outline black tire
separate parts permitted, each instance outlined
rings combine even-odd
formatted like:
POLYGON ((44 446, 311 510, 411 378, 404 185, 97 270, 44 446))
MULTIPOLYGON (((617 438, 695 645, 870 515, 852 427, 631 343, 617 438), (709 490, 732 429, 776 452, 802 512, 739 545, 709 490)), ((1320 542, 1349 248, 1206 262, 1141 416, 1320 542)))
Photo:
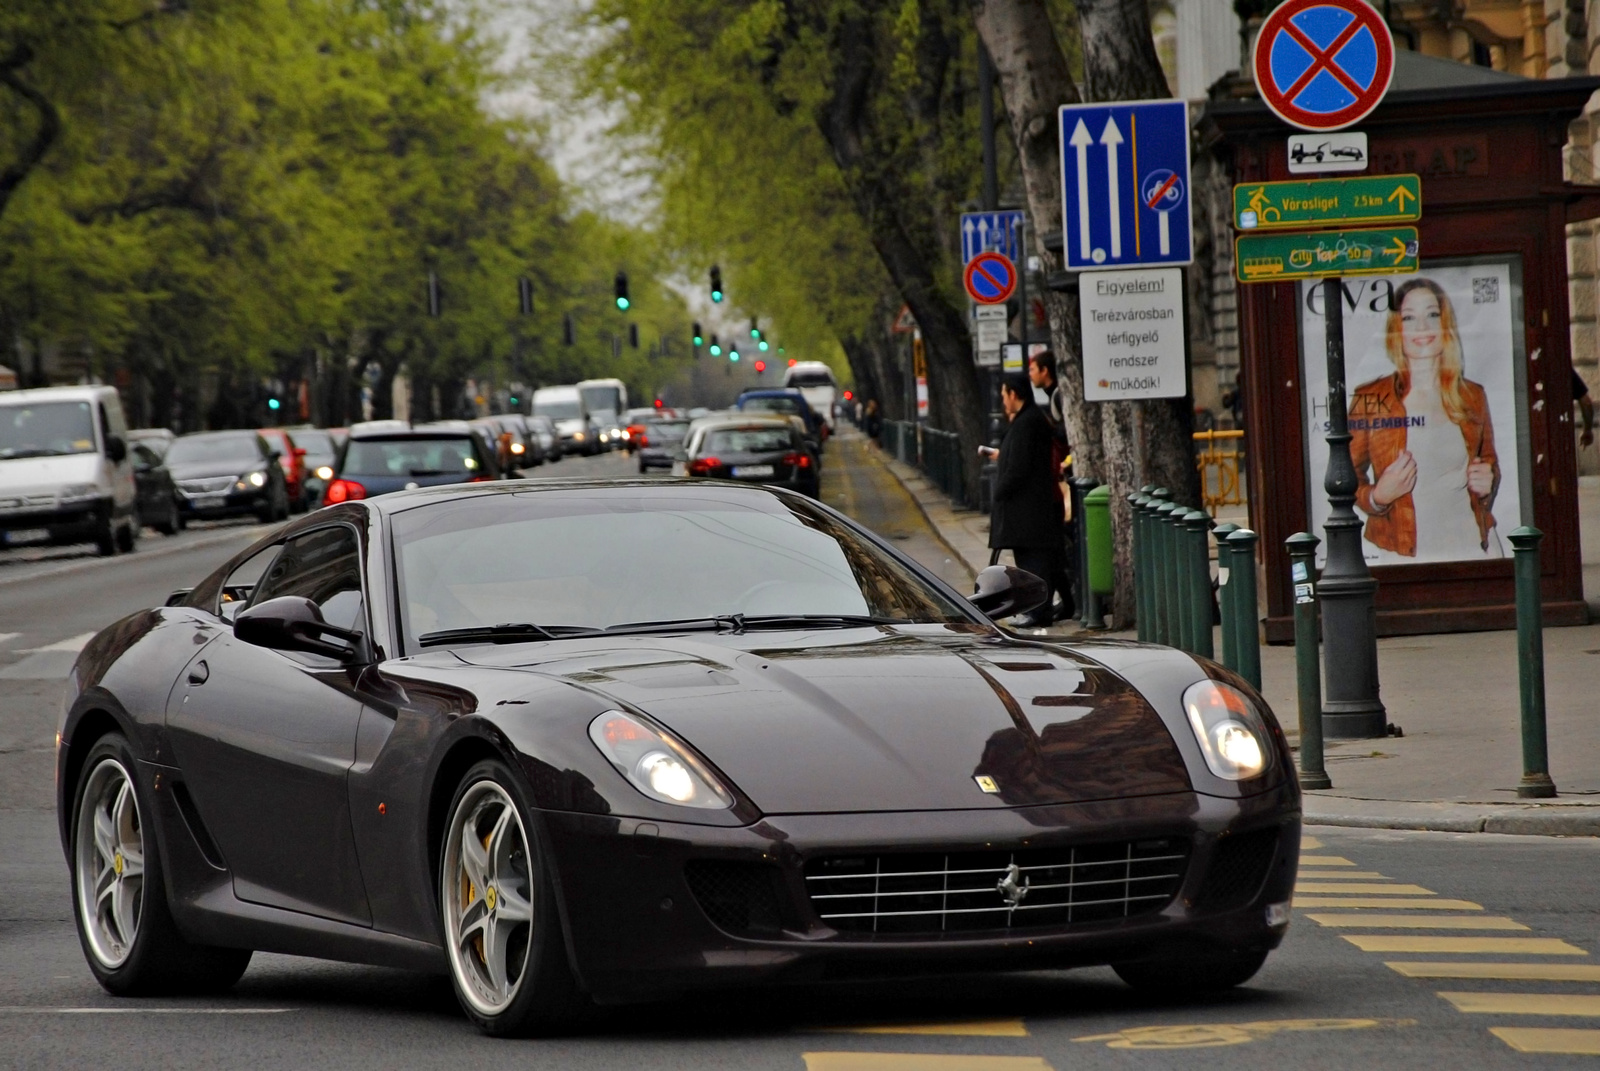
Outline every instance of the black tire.
POLYGON ((458 785, 447 815, 439 865, 438 906, 453 986, 465 1015, 485 1034, 502 1037, 562 1034, 578 1026, 591 1005, 570 970, 549 856, 521 779, 499 760, 486 760, 469 770, 458 785), (481 827, 509 804, 517 821, 507 824, 501 840, 484 844, 482 891, 460 847, 463 830, 471 829, 474 841, 484 841, 481 827), (486 936, 490 925, 511 927, 505 941, 507 962, 500 965, 510 991, 494 994, 494 970, 484 949, 495 942, 480 935, 475 945, 461 935, 477 927, 466 919, 482 920, 486 936), (520 837, 521 851, 507 837, 520 837), (516 966, 516 980, 510 981, 511 967, 516 966))
POLYGON ((108 517, 102 526, 96 530, 94 541, 98 555, 105 557, 110 557, 116 555, 118 548, 118 535, 114 521, 108 517))
POLYGON ((165 536, 175 535, 183 526, 180 510, 175 502, 169 501, 166 516, 157 524, 153 526, 160 533, 165 536))
POLYGON ((122 553, 132 553, 136 549, 140 528, 140 524, 136 516, 129 519, 122 528, 116 533, 117 550, 122 553))
POLYGON ((87 963, 100 985, 117 996, 143 996, 176 993, 213 993, 231 987, 247 969, 252 953, 249 949, 225 949, 191 944, 180 935, 168 907, 158 844, 152 827, 140 820, 156 811, 136 776, 136 759, 125 736, 114 732, 99 738, 86 758, 74 795, 69 854, 74 920, 87 963), (113 892, 110 919, 101 920, 99 897, 92 922, 83 906, 84 882, 80 879, 86 857, 102 858, 100 838, 91 834, 92 844, 83 844, 85 822, 92 831, 102 827, 98 816, 85 813, 86 806, 101 811, 107 787, 119 779, 127 784, 132 805, 131 822, 117 820, 115 804, 105 810, 116 848, 113 865, 92 880, 97 890, 108 876, 117 884, 128 883, 120 895, 132 901, 133 937, 125 944, 115 944, 118 904, 113 892), (131 875, 131 858, 123 854, 135 837, 142 857, 142 873, 131 875), (131 889, 133 877, 138 877, 138 890, 131 889))
POLYGON ((291 504, 286 489, 281 492, 281 497, 275 500, 277 504, 274 515, 274 519, 280 521, 286 520, 290 517, 291 511, 291 504))
POLYGON ((1268 949, 1196 949, 1164 957, 1111 965, 1122 981, 1140 992, 1167 997, 1190 997, 1217 993, 1244 984, 1257 973, 1267 958, 1268 949))

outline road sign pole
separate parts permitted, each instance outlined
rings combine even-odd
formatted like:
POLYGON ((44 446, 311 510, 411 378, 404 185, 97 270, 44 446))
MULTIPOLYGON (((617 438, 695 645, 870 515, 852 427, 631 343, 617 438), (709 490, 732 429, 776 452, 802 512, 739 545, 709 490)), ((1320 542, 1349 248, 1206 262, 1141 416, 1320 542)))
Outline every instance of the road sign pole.
POLYGON ((1386 735, 1386 711, 1379 697, 1375 604, 1377 584, 1365 562, 1361 544, 1363 523, 1353 508, 1358 482, 1350 451, 1346 391, 1342 284, 1339 278, 1327 278, 1323 283, 1330 424, 1326 440, 1330 449, 1324 484, 1331 510, 1324 527, 1328 550, 1320 588, 1326 674, 1326 697, 1323 707, 1323 731, 1328 738, 1374 738, 1386 735))
POLYGON ((1017 273, 1017 290, 1021 312, 1020 341, 1022 345, 1023 371, 1027 373, 1029 361, 1029 320, 1027 290, 1027 254, 1025 246, 1025 219, 1019 218, 1016 225, 1017 273))

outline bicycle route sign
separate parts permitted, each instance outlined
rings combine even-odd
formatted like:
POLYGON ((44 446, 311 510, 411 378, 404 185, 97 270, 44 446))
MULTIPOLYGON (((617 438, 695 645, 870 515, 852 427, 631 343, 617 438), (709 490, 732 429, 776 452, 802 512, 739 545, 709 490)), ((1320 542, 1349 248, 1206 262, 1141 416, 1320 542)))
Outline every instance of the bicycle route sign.
POLYGON ((1307 229, 1351 224, 1360 225, 1412 222, 1421 218, 1419 175, 1406 175, 1245 183, 1234 186, 1234 223, 1239 230, 1307 229))
POLYGON ((1266 17, 1254 47, 1253 64, 1256 84, 1266 105, 1283 120, 1303 130, 1322 132, 1339 130, 1357 123, 1379 105, 1389 87, 1394 69, 1394 51, 1390 33, 1377 11, 1363 0, 1287 0, 1266 17))
POLYGON ((1000 304, 1009 300, 1016 288, 1018 276, 1015 266, 1009 258, 998 252, 981 252, 970 260, 963 274, 964 284, 968 294, 978 304, 1000 304))
POLYGON ((1418 270, 1418 231, 1414 226, 1287 234, 1280 233, 1242 234, 1236 240, 1236 272, 1240 283, 1278 282, 1352 275, 1413 273, 1418 270))

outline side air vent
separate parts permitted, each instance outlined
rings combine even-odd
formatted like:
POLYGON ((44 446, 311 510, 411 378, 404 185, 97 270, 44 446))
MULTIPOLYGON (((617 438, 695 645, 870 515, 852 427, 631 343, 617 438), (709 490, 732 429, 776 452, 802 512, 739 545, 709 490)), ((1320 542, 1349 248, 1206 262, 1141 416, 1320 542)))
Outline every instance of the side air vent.
POLYGON ((220 851, 201 820, 194 803, 185 783, 180 780, 174 780, 171 785, 172 795, 184 822, 197 846, 208 863, 219 870, 226 868, 220 851))

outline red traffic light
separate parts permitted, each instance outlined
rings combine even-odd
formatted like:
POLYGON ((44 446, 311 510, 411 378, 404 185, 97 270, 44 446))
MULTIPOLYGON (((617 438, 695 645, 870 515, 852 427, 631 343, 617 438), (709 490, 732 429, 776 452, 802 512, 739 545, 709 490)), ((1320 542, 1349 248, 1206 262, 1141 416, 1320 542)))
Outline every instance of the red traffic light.
POLYGON ((654 407, 658 409, 663 407, 662 399, 658 397, 654 401, 654 407))
POLYGON ((758 359, 753 366, 757 374, 761 374, 765 372, 766 368, 766 363, 758 359))
POLYGON ((797 363, 796 359, 788 359, 787 363, 789 367, 794 367, 797 363))
POLYGON ((845 400, 853 400, 853 391, 846 390, 843 395, 845 400))

